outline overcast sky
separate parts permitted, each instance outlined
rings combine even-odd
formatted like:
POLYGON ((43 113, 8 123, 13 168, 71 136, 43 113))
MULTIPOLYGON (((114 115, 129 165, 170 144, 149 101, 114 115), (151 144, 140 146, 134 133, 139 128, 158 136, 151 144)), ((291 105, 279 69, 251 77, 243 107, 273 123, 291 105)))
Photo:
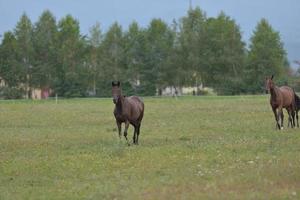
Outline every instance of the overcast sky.
MULTIPOLYGON (((170 24, 173 19, 178 19, 186 14, 189 7, 190 0, 83 0, 0 0, 0 33, 2 36, 5 31, 13 30, 20 17, 24 12, 29 16, 34 24, 43 11, 47 9, 51 11, 58 20, 67 14, 70 14, 80 22, 81 32, 88 35, 89 28, 94 25, 96 21, 100 22, 102 29, 107 30, 112 23, 117 21, 126 29, 130 23, 134 20, 144 27, 148 26, 151 19, 156 18, 161 18, 170 24)), ((296 59, 300 60, 300 0, 191 0, 193 7, 198 6, 205 11, 208 17, 213 17, 218 15, 222 10, 231 17, 240 25, 244 40, 248 41, 258 21, 262 18, 266 18, 271 24, 275 30, 279 31, 288 53, 288 57, 291 62, 296 59)))

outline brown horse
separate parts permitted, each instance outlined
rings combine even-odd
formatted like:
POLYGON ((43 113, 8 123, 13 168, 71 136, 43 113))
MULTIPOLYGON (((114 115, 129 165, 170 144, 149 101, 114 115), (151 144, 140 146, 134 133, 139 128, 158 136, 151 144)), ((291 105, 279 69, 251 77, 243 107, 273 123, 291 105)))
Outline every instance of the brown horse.
POLYGON ((120 81, 116 82, 118 83, 112 82, 112 91, 113 101, 115 105, 114 114, 116 121, 118 129, 119 136, 121 139, 121 123, 125 123, 124 137, 125 137, 128 144, 129 146, 129 143, 127 137, 127 131, 129 127, 129 123, 130 124, 134 127, 133 144, 138 144, 139 137, 141 124, 143 118, 144 112, 144 103, 139 97, 135 96, 126 97, 122 95, 122 91, 120 87, 120 81))
POLYGON ((273 79, 273 74, 271 78, 266 78, 266 92, 270 92, 270 104, 272 108, 275 117, 276 123, 276 127, 278 127, 278 129, 283 129, 283 118, 284 118, 282 109, 285 108, 287 111, 289 115, 288 124, 290 123, 292 128, 295 125, 292 115, 295 109, 295 94, 292 88, 291 88, 287 86, 278 87, 274 84, 273 79), (281 120, 281 125, 280 127, 279 120, 280 118, 281 120))

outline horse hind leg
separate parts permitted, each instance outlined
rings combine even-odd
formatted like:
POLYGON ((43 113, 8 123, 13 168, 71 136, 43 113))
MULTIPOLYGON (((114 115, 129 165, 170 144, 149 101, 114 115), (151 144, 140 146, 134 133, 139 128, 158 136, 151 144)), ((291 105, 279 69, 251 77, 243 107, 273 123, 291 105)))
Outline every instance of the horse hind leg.
POLYGON ((138 145, 138 143, 140 131, 141 124, 140 123, 137 127, 137 132, 136 145, 138 145))
POLYGON ((291 111, 288 111, 288 116, 289 114, 288 119, 288 124, 292 125, 291 126, 291 128, 295 127, 294 126, 293 122, 294 124, 291 111))
POLYGON ((294 109, 292 109, 291 112, 291 117, 293 128, 296 126, 295 121, 295 114, 296 114, 294 109))
POLYGON ((128 146, 130 145, 127 137, 128 133, 129 123, 129 121, 126 121, 125 124, 124 136, 127 142, 128 146))
POLYGON ((288 115, 288 127, 292 126, 291 127, 292 129, 293 125, 292 123, 290 111, 287 109, 288 115))
POLYGON ((293 108, 291 114, 292 112, 291 116, 292 114, 293 126, 296 127, 295 117, 296 113, 296 112, 293 108))
POLYGON ((133 144, 136 144, 137 138, 136 140, 137 136, 137 126, 134 126, 134 130, 133 139, 133 144))
POLYGON ((295 113, 293 108, 289 108, 288 110, 287 108, 288 116, 288 128, 290 123, 292 129, 293 127, 294 129, 295 123, 294 119, 295 113))

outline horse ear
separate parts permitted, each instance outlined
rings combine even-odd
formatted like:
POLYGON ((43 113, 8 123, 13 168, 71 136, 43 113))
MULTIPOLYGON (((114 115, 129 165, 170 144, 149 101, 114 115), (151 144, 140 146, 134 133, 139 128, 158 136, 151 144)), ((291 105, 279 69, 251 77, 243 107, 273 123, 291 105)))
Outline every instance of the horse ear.
POLYGON ((271 80, 273 80, 274 76, 273 74, 271 77, 271 80))
POLYGON ((112 86, 115 86, 115 84, 113 80, 112 82, 112 86))
POLYGON ((117 84, 118 88, 120 85, 120 81, 118 81, 117 84))

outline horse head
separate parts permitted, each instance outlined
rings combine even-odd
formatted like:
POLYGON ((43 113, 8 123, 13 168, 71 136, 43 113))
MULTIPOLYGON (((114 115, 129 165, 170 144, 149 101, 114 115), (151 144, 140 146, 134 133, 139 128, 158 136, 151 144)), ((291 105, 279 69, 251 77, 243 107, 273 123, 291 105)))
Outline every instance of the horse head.
POLYGON ((121 95, 122 97, 122 92, 120 87, 120 83, 118 80, 116 84, 113 80, 112 85, 112 92, 113 100, 114 104, 117 104, 120 99, 121 95))
POLYGON ((274 88, 275 85, 273 81, 274 76, 273 74, 270 78, 268 77, 266 78, 265 85, 265 89, 266 93, 270 92, 270 90, 274 88))

